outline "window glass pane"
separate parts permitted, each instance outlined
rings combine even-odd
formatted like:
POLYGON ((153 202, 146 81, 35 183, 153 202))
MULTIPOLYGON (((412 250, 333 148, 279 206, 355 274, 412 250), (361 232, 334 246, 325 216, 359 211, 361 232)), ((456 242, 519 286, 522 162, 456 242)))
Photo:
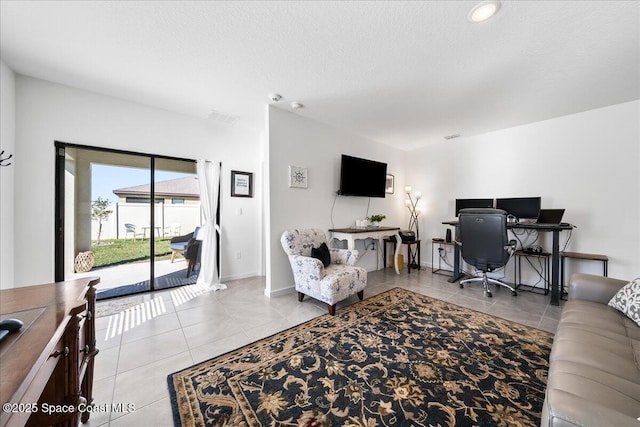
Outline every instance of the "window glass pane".
POLYGON ((155 278, 156 288, 171 287, 182 284, 195 284, 199 271, 200 242, 194 239, 193 233, 201 223, 200 201, 195 162, 191 162, 163 159, 155 159, 155 189, 156 199, 161 198, 167 202, 155 205, 155 224, 161 228, 161 240, 156 240, 155 267, 155 278))
POLYGON ((151 266, 150 245, 150 161, 149 157, 87 149, 66 147, 65 152, 66 156, 65 181, 65 279, 83 276, 100 276, 97 299, 126 295, 150 289, 151 266), (89 251, 93 259, 89 262, 85 259, 89 251))

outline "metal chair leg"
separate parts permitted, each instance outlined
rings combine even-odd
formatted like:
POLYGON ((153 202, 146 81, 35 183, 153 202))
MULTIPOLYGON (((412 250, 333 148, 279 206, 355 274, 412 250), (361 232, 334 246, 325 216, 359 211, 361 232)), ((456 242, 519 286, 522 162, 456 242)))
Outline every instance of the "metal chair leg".
POLYGON ((492 297, 492 293, 488 285, 490 283, 510 289, 513 295, 517 297, 517 291, 511 286, 498 280, 488 277, 487 273, 483 273, 482 277, 475 277, 468 279, 463 280, 459 282, 461 289, 464 284, 474 282, 482 282, 484 291, 488 297, 492 297))
POLYGON ((492 296, 492 294, 488 286, 488 278, 486 272, 483 272, 483 276, 482 279, 484 291, 487 296, 487 297, 491 298, 492 296))
POLYGON ((488 278, 488 281, 491 283, 510 289, 515 296, 517 294, 515 288, 507 284, 497 280, 496 279, 488 278))

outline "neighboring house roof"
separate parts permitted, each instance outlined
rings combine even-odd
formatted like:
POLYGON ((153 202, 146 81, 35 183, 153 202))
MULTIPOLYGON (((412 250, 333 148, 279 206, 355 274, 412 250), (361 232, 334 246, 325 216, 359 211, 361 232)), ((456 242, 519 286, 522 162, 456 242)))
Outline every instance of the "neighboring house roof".
MULTIPOLYGON (((170 180, 155 182, 155 189, 156 197, 199 197, 199 189, 197 177, 187 177, 170 180)), ((150 184, 146 184, 135 186, 122 188, 113 190, 113 193, 120 197, 124 197, 129 195, 146 196, 150 195, 150 184)))

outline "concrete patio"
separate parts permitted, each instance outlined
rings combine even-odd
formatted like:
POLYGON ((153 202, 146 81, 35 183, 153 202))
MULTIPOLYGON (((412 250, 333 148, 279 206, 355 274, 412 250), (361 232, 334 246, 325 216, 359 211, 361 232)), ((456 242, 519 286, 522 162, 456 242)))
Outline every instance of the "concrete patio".
MULTIPOLYGON (((69 280, 76 278, 96 276, 100 278, 100 282, 96 288, 99 291, 141 282, 149 279, 150 273, 150 261, 138 262, 102 268, 94 269, 90 271, 81 273, 75 273, 66 278, 69 280)), ((170 259, 155 261, 155 277, 158 277, 176 272, 182 270, 186 273, 187 264, 184 258, 177 258, 172 264, 170 259)))

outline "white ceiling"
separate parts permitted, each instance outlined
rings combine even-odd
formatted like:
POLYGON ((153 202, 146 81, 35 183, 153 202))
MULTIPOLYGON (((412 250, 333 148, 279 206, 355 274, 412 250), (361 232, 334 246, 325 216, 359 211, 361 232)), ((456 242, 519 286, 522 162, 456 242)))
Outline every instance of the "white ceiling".
POLYGON ((112 1, 0 1, 0 46, 2 59, 14 72, 204 118, 213 111, 238 117, 236 124, 262 128, 268 93, 277 92, 285 97, 277 106, 290 110, 289 101, 300 101, 306 106, 297 113, 404 150, 443 141, 444 136, 458 133, 466 136, 533 122, 640 98, 640 1, 503 1, 498 15, 483 24, 470 24, 465 16, 477 1, 230 2, 112 1))

